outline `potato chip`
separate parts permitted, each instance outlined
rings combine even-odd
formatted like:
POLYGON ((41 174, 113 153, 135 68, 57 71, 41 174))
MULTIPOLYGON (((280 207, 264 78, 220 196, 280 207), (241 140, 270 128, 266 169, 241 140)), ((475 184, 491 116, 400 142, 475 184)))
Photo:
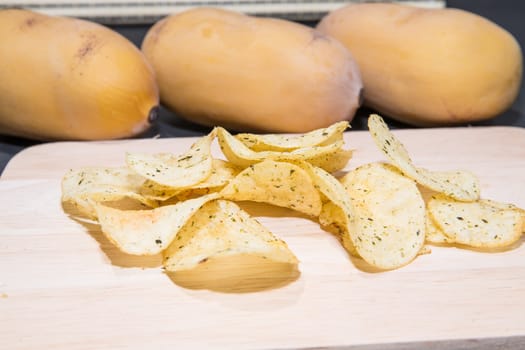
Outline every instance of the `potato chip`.
POLYGON ((267 159, 272 159, 278 161, 300 160, 307 161, 311 161, 321 166, 329 166, 332 171, 335 164, 340 164, 344 158, 352 155, 347 152, 337 153, 344 146, 344 141, 340 140, 330 144, 322 146, 316 146, 301 148, 286 152, 268 151, 256 152, 250 149, 224 129, 219 127, 218 129, 218 138, 219 144, 223 153, 229 161, 238 166, 244 168, 267 159))
POLYGON ((96 218, 96 213, 92 203, 100 202, 115 201, 124 198, 130 198, 150 207, 155 207, 159 204, 154 200, 146 198, 139 193, 144 180, 141 176, 126 168, 113 168, 91 167, 90 168, 70 169, 64 176, 61 183, 62 189, 62 201, 72 203, 79 211, 83 215, 92 219, 96 218))
POLYGON ((209 259, 214 258, 246 254, 258 256, 278 262, 297 264, 298 260, 288 247, 285 242, 275 236, 257 221, 231 201, 223 200, 218 200, 206 204, 191 218, 178 233, 174 241, 164 252, 164 266, 166 270, 171 272, 188 270, 209 259))
POLYGON ((415 167, 403 144, 392 134, 384 121, 380 116, 373 114, 368 118, 368 126, 371 134, 376 144, 381 150, 403 174, 413 179, 420 184, 437 192, 443 193, 450 197, 464 201, 473 201, 479 199, 480 191, 479 181, 476 176, 469 172, 465 171, 443 172, 437 172, 415 167))
POLYGON ((424 202, 415 182, 404 176, 393 166, 381 163, 371 163, 362 166, 346 174, 341 181, 351 199, 357 224, 354 232, 350 232, 350 236, 360 256, 371 265, 384 269, 392 269, 400 267, 412 261, 422 249, 424 243, 426 219, 424 202))
POLYGON ((326 203, 323 205, 323 209, 321 213, 323 222, 321 223, 327 226, 331 224, 338 228, 341 241, 345 249, 352 255, 357 256, 359 255, 350 236, 351 233, 356 231, 355 213, 350 199, 343 186, 334 176, 322 169, 314 166, 307 162, 296 162, 296 164, 308 172, 313 181, 315 186, 325 198, 326 203), (333 205, 328 205, 328 203, 333 203, 333 205))
POLYGON ((163 201, 180 194, 189 192, 196 193, 209 193, 213 191, 218 191, 237 175, 240 171, 240 169, 229 162, 218 159, 212 159, 212 170, 210 175, 203 181, 188 187, 182 189, 158 184, 148 179, 141 188, 141 194, 146 198, 163 201))
POLYGON ((249 148, 254 151, 258 152, 263 151, 277 151, 281 152, 290 151, 301 148, 327 145, 342 140, 343 133, 349 126, 349 121, 342 121, 333 124, 326 128, 317 129, 307 133, 297 135, 275 134, 258 134, 244 133, 234 136, 249 148))
POLYGON ((331 201, 324 203, 320 214, 318 218, 320 225, 326 230, 334 234, 338 238, 345 249, 348 253, 355 257, 360 257, 351 240, 349 232, 349 219, 346 217, 345 212, 342 208, 331 201))
POLYGON ((438 244, 449 244, 454 243, 453 239, 449 238, 435 223, 433 218, 431 216, 427 211, 426 229, 425 236, 425 240, 427 243, 438 244))
POLYGON ((322 204, 320 196, 313 183, 308 173, 298 166, 287 162, 279 162, 271 160, 266 160, 250 166, 237 175, 221 192, 222 198, 238 201, 250 201, 270 203, 274 205, 293 209, 311 216, 317 217, 320 213, 322 204))
POLYGON ((309 163, 330 173, 336 172, 345 168, 351 158, 353 154, 353 150, 340 148, 328 154, 323 154, 307 159, 309 163))
POLYGON ((131 153, 127 154, 126 159, 128 166, 136 172, 154 183, 170 187, 183 189, 194 185, 204 180, 210 176, 213 165, 211 151, 211 144, 215 137, 216 132, 214 130, 194 143, 186 153, 178 156, 164 153, 158 154, 147 154, 131 153))
POLYGON ((321 226, 335 226, 336 230, 341 232, 347 229, 345 224, 346 222, 345 215, 343 211, 340 207, 333 202, 329 201, 324 203, 320 213, 318 219, 321 226))
POLYGON ((215 188, 224 186, 227 184, 240 173, 241 169, 230 162, 219 159, 213 159, 212 171, 209 177, 203 181, 191 187, 194 189, 215 188))
POLYGON ((507 203, 503 203, 487 199, 484 199, 483 201, 497 208, 502 209, 511 209, 516 210, 521 213, 521 215, 523 219, 522 233, 525 233, 525 209, 523 209, 513 204, 507 203))
POLYGON ((159 184, 150 180, 146 180, 140 190, 141 195, 152 200, 163 201, 167 200, 173 197, 178 193, 182 191, 182 189, 174 187, 159 184))
POLYGON ((424 245, 418 253, 418 256, 423 255, 431 254, 432 252, 431 248, 429 246, 425 245, 424 245))
POLYGON ((163 206, 148 210, 121 210, 98 204, 95 208, 100 226, 102 231, 108 239, 112 242, 122 251, 129 254, 138 255, 153 255, 159 253, 169 245, 175 237, 177 233, 184 225, 205 203, 218 198, 218 194, 214 193, 208 195, 170 205, 163 206))
POLYGON ((463 202, 452 199, 443 195, 436 195, 428 202, 428 209, 437 226, 454 242, 477 248, 499 248, 509 246, 519 240, 521 236, 523 221, 522 215, 518 209, 506 207, 504 203, 497 203, 493 201, 481 200, 474 202, 463 202))

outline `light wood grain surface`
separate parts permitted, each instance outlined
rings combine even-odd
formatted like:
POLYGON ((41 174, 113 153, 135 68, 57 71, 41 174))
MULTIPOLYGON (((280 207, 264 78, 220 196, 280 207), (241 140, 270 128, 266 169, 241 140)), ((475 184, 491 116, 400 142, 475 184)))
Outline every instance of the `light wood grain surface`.
MULTIPOLYGON (((492 253, 446 247, 432 247, 432 254, 420 256, 408 266, 389 272, 371 271, 362 261, 348 257, 335 238, 320 229, 316 222, 287 210, 257 205, 245 205, 246 209, 277 235, 284 239, 300 260, 298 271, 275 269, 270 271, 248 266, 248 276, 226 276, 215 266, 210 265, 192 274, 171 278, 161 271, 160 257, 132 257, 121 253, 104 238, 97 225, 75 221, 67 215, 60 203, 60 178, 68 168, 93 165, 123 166, 125 152, 183 152, 195 139, 172 139, 46 144, 27 149, 13 158, 0 179, 0 349, 180 349, 203 348, 246 349, 345 348, 359 349, 476 348, 523 348, 525 344, 525 246, 522 239, 513 249, 492 253)), ((525 208, 525 129, 502 127, 431 129, 395 131, 418 165, 437 170, 469 169, 481 179, 483 197, 512 203, 525 208)), ((368 133, 352 131, 346 134, 347 146, 356 150, 348 170, 363 163, 385 159, 376 149, 368 133)), ((222 262, 226 269, 238 262, 222 262)))

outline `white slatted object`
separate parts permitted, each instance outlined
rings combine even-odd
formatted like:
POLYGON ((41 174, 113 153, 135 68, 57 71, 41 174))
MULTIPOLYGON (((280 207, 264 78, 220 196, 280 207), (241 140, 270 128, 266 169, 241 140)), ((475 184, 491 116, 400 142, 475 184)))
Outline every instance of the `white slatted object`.
MULTIPOLYGON (((295 20, 317 20, 328 12, 343 6, 348 3, 365 2, 361 0, 170 0, 53 0, 5 0, 0 2, 0 8, 11 7, 21 7, 51 15, 56 15, 78 17, 109 24, 151 23, 166 15, 180 12, 193 7, 201 6, 218 7, 254 15, 280 17, 295 20)), ((422 7, 440 8, 445 6, 445 0, 415 0, 411 1, 399 0, 394 2, 404 3, 422 7)))

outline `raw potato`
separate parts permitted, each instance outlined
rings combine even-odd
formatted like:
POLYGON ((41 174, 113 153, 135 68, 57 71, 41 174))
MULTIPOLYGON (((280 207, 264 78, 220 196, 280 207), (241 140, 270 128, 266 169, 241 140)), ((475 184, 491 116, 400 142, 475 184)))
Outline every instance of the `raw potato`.
POLYGON ((155 119, 159 97, 153 71, 140 51, 124 37, 100 25, 86 21, 62 17, 52 17, 24 10, 0 10, 0 108, 0 133, 42 140, 83 139, 81 140, 122 138, 139 134, 148 128, 151 120, 155 119))
POLYGON ((319 24, 317 29, 338 39, 349 49, 359 65, 365 89, 365 104, 385 114, 404 122, 422 126, 454 124, 483 120, 496 116, 508 108, 516 98, 520 87, 522 71, 522 54, 518 43, 512 35, 492 22, 477 15, 456 9, 424 9, 396 4, 353 4, 330 13, 319 24))
POLYGON ((284 132, 303 132, 326 126, 341 120, 351 120, 359 104, 362 85, 358 68, 347 49, 337 41, 300 24, 282 20, 252 17, 229 11, 209 8, 199 8, 171 16, 157 23, 147 34, 141 47, 155 70, 163 103, 183 117, 200 124, 212 126, 218 125, 237 130, 284 132))

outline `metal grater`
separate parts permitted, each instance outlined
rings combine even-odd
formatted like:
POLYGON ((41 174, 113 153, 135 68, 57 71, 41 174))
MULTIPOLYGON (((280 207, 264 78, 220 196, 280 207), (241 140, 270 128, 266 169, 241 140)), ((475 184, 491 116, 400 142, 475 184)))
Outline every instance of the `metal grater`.
MULTIPOLYGON (((70 16, 82 18, 110 25, 143 24, 150 24, 167 15, 183 11, 193 7, 201 6, 218 7, 253 15, 277 17, 300 21, 314 21, 319 19, 327 13, 348 3, 365 2, 374 2, 362 0, 219 0, 175 0, 169 1, 153 0, 27 0, 3 0, 0 4, 0 8, 17 7, 25 8, 50 15, 70 16)), ((445 0, 419 0, 407 1, 400 0, 392 2, 404 3, 421 7, 438 8, 445 7, 445 0)))

